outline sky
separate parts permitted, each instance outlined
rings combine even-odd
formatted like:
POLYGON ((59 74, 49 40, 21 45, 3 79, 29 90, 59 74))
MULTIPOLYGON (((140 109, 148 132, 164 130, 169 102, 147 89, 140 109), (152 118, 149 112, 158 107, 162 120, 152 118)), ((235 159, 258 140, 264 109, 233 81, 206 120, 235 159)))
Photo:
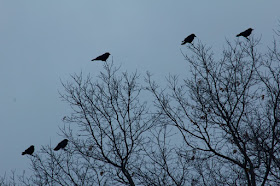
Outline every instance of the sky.
POLYGON ((0 139, 0 175, 15 169, 18 173, 30 169, 30 160, 25 156, 21 156, 21 152, 31 145, 35 145, 35 151, 40 149, 42 145, 56 144, 63 139, 59 134, 59 127, 63 126, 62 118, 71 112, 69 105, 61 101, 58 91, 63 92, 61 81, 70 81, 70 74, 79 73, 90 73, 94 78, 102 69, 103 65, 100 61, 91 62, 92 59, 106 52, 112 53, 108 61, 113 61, 117 65, 121 65, 122 70, 132 72, 136 70, 143 76, 147 70, 154 75, 156 80, 164 84, 164 78, 170 74, 176 74, 182 77, 188 75, 188 66, 182 55, 180 49, 186 52, 186 47, 180 45, 182 40, 193 32, 197 37, 194 42, 200 41, 211 46, 218 54, 225 44, 225 39, 232 41, 236 39, 235 35, 250 27, 254 29, 253 36, 262 38, 261 43, 264 49, 273 42, 273 29, 279 29, 280 11, 280 0, 265 1, 261 0, 237 0, 233 1, 217 0, 212 1, 206 0, 191 1, 187 0, 118 0, 85 0, 81 1, 71 0, 50 0, 46 1, 28 0, 0 0, 0 139))

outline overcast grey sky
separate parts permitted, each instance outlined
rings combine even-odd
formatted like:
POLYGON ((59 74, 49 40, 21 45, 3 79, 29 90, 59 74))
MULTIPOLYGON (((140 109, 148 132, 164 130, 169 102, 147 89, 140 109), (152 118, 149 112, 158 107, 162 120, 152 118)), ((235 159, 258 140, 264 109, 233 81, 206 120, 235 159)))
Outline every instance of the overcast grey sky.
POLYGON ((90 62, 91 59, 107 51, 111 53, 115 64, 122 65, 122 69, 130 71, 138 70, 142 75, 148 70, 160 79, 169 74, 178 74, 182 76, 188 73, 186 63, 179 49, 185 50, 185 47, 180 45, 181 41, 191 33, 195 33, 197 37, 194 42, 198 39, 217 50, 223 47, 226 38, 233 41, 236 34, 250 27, 254 28, 253 34, 257 37, 262 36, 262 42, 263 46, 270 44, 273 38, 273 29, 277 29, 278 20, 280 19, 280 0, 242 0, 228 1, 224 0, 214 1, 205 0, 201 1, 179 0, 98 0, 50 0, 46 1, 30 0, 0 0, 0 131, 0 175, 11 170, 16 169, 18 173, 25 169, 29 169, 30 162, 27 157, 21 156, 21 152, 31 145, 35 145, 35 151, 40 149, 41 145, 54 144, 60 141, 61 137, 57 135, 59 126, 63 126, 61 120, 70 110, 69 106, 62 102, 59 97, 58 90, 62 91, 60 80, 69 80, 69 74, 83 72, 97 75, 102 68, 102 62, 90 62))

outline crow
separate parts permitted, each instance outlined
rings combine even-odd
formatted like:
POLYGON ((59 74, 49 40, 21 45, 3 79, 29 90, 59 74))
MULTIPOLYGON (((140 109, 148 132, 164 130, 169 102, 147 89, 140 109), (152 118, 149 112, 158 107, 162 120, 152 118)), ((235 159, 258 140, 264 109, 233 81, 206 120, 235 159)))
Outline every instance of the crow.
POLYGON ((250 28, 242 32, 235 36, 237 37, 241 36, 246 37, 244 38, 249 39, 247 37, 250 35, 253 30, 254 29, 250 28))
POLYGON ((186 44, 187 43, 191 43, 194 39, 196 36, 195 34, 192 34, 190 35, 183 40, 181 44, 182 45, 186 44))
POLYGON ((94 59, 90 60, 92 61, 97 60, 106 61, 108 58, 110 54, 110 53, 107 52, 99 56, 94 59))
POLYGON ((34 145, 31 145, 30 147, 23 152, 22 151, 22 155, 29 154, 27 155, 32 155, 34 151, 34 145))
POLYGON ((61 150, 59 149, 64 149, 66 146, 68 142, 68 139, 65 139, 63 140, 59 143, 58 144, 54 149, 56 151, 61 150))

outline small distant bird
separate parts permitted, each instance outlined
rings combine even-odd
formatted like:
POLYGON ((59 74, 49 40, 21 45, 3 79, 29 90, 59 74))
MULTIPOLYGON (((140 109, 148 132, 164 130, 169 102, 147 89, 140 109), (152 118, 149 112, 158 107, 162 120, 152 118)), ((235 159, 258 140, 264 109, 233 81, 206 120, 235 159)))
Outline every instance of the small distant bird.
POLYGON ((88 149, 90 151, 92 151, 93 147, 93 145, 90 145, 88 149))
POLYGON ((65 139, 63 140, 59 143, 58 144, 54 149, 56 151, 61 150, 59 149, 64 149, 66 146, 68 142, 68 139, 65 139))
POLYGON ((191 158, 191 160, 194 160, 195 158, 194 154, 191 158))
POLYGON ((110 54, 110 53, 107 52, 99 56, 94 59, 90 60, 92 61, 97 60, 106 61, 108 58, 110 54))
POLYGON ((241 36, 246 37, 244 38, 249 39, 247 37, 250 35, 253 30, 254 29, 250 28, 242 32, 235 36, 237 37, 241 36))
POLYGON ((29 154, 27 155, 32 155, 34 151, 34 145, 31 145, 30 147, 23 152, 22 151, 22 155, 29 154))
POLYGON ((196 149, 194 149, 192 150, 193 154, 196 154, 196 149))
POLYGON ((192 34, 188 36, 182 41, 181 45, 183 45, 187 43, 191 43, 194 39, 196 36, 195 34, 192 34))

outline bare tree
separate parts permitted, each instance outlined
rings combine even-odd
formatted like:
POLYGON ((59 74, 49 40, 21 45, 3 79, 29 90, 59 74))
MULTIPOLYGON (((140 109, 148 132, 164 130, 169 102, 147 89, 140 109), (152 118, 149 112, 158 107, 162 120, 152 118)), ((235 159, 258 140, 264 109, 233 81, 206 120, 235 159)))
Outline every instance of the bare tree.
POLYGON ((139 84, 139 76, 136 72, 130 75, 126 72, 120 73, 118 68, 111 63, 104 62, 104 71, 94 80, 89 74, 85 79, 82 73, 78 75, 71 76, 71 81, 65 82, 61 82, 65 90, 60 93, 62 100, 70 104, 72 110, 71 115, 62 118, 65 123, 64 127, 60 128, 61 136, 69 140, 67 147, 54 152, 54 148, 57 144, 44 145, 41 149, 29 157, 31 162, 32 176, 21 176, 19 180, 22 185, 185 185, 191 178, 188 174, 193 167, 189 166, 190 160, 186 162, 187 156, 178 151, 179 145, 171 141, 175 137, 168 125, 162 126, 164 121, 160 114, 153 112, 153 104, 146 101, 149 92, 139 84))
POLYGON ((100 175, 107 178, 107 183, 114 184, 120 183, 123 184, 135 185, 135 181, 132 175, 135 174, 136 167, 141 166, 143 159, 142 154, 142 147, 146 142, 144 135, 153 125, 153 117, 149 114, 146 102, 140 100, 143 88, 138 84, 137 80, 139 77, 137 73, 130 75, 127 72, 117 75, 118 69, 113 66, 113 64, 105 63, 105 73, 102 72, 99 77, 100 82, 92 82, 88 76, 84 82, 82 79, 82 74, 79 76, 71 76, 76 84, 69 83, 63 84, 67 94, 61 94, 62 98, 72 106, 74 112, 71 116, 64 119, 70 123, 78 124, 79 131, 75 138, 73 134, 70 130, 64 133, 73 145, 78 154, 89 161, 94 161, 99 168, 100 175))
POLYGON ((98 80, 94 81, 88 76, 84 79, 83 75, 73 75, 71 82, 62 83, 65 90, 61 94, 62 100, 70 104, 72 111, 71 115, 63 118, 65 125, 61 130, 63 136, 69 140, 69 142, 65 149, 57 152, 53 151, 51 146, 44 146, 39 153, 35 153, 34 157, 30 158, 32 162, 32 167, 34 174, 31 180, 33 184, 44 185, 136 185, 137 181, 136 172, 145 160, 143 156, 144 151, 143 146, 148 142, 145 138, 145 134, 153 125, 154 118, 149 113, 149 109, 146 102, 140 99, 143 89, 137 81, 139 77, 136 72, 130 75, 126 72, 122 73, 118 72, 119 68, 115 68, 112 63, 105 62, 104 67, 105 71, 100 73, 98 80))
POLYGON ((200 176, 196 182, 200 185, 251 185, 280 184, 279 173, 279 132, 279 119, 280 71, 279 60, 280 54, 274 41, 274 47, 264 54, 258 51, 259 39, 244 41, 237 40, 233 43, 227 41, 227 45, 219 59, 212 50, 200 42, 195 45, 191 44, 187 46, 188 51, 184 56, 190 65, 191 78, 182 81, 176 76, 169 76, 168 81, 168 89, 160 90, 148 73, 147 79, 150 91, 154 94, 158 111, 170 125, 177 128, 184 140, 185 148, 181 151, 188 151, 192 149, 199 152, 195 160, 197 162, 196 171, 200 176))

